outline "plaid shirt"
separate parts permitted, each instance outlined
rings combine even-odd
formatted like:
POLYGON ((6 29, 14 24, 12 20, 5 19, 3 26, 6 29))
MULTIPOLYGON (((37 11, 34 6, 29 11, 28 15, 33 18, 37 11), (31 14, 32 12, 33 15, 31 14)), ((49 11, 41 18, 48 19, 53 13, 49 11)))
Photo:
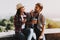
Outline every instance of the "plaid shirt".
POLYGON ((16 15, 15 14, 14 21, 15 31, 19 31, 21 28, 22 22, 21 21, 21 17, 19 17, 16 15), (19 19, 20 19, 20 20, 19 21, 19 19))
POLYGON ((15 31, 21 31, 22 21, 22 19, 20 15, 18 18, 18 15, 15 15, 14 18, 14 23, 15 31))

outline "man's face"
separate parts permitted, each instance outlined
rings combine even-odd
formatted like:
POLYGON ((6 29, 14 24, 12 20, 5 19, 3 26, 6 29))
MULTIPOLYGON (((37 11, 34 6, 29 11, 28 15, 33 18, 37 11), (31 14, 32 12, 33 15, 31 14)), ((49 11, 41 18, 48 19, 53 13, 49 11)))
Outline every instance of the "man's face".
POLYGON ((41 10, 39 6, 37 5, 35 5, 35 11, 38 12, 41 10))
POLYGON ((20 11, 23 12, 25 12, 25 8, 23 7, 21 7, 20 11))

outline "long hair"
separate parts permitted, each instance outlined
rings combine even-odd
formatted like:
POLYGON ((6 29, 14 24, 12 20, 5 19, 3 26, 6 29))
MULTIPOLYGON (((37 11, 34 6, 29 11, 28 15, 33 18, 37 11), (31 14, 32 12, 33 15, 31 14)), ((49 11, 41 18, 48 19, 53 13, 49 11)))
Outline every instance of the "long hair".
POLYGON ((17 11, 15 15, 15 17, 18 21, 17 20, 18 24, 22 24, 20 22, 20 9, 21 8, 17 9, 17 11))
POLYGON ((21 8, 17 9, 16 15, 19 17, 20 13, 20 9, 21 8))
MULTIPOLYGON (((18 21, 19 24, 20 22, 20 21, 21 15, 20 17, 21 13, 20 15, 21 11, 20 9, 22 9, 20 8, 18 9, 17 10, 16 15, 15 15, 18 21)), ((24 13, 25 15, 25 12, 24 13)))

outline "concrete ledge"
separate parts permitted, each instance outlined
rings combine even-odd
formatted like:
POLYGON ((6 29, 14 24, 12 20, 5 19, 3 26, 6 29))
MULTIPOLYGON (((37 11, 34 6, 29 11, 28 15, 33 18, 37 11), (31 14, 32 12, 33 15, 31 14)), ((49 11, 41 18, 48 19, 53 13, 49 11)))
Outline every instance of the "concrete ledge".
POLYGON ((52 28, 50 29, 45 29, 44 33, 47 34, 59 33, 60 33, 60 28, 53 28, 55 29, 52 28))
MULTIPOLYGON (((44 31, 46 39, 47 40, 60 40, 60 29, 58 28, 54 28, 56 29, 45 29, 45 33, 44 31)), ((15 35, 15 31, 11 30, 7 31, 9 32, 0 32, 0 40, 15 40, 14 35, 15 35)))
POLYGON ((11 30, 7 31, 9 32, 0 32, 0 38, 9 37, 14 35, 15 33, 15 31, 11 30))
MULTIPOLYGON (((7 31, 9 32, 0 32, 0 38, 5 37, 9 37, 10 35, 14 35, 15 33, 15 31, 11 30, 7 31)), ((47 34, 59 33, 60 33, 60 28, 55 28, 53 29, 45 29, 44 33, 47 34)))

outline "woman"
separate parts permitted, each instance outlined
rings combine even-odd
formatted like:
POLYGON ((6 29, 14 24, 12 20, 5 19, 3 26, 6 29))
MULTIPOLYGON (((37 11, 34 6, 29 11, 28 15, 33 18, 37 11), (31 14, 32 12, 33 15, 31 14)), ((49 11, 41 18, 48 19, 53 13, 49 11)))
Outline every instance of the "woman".
POLYGON ((23 33, 23 29, 25 28, 25 25, 24 25, 26 21, 26 14, 24 10, 24 6, 21 4, 17 4, 17 10, 16 14, 14 18, 14 22, 15 30, 15 34, 18 40, 25 40, 25 37, 23 33))

